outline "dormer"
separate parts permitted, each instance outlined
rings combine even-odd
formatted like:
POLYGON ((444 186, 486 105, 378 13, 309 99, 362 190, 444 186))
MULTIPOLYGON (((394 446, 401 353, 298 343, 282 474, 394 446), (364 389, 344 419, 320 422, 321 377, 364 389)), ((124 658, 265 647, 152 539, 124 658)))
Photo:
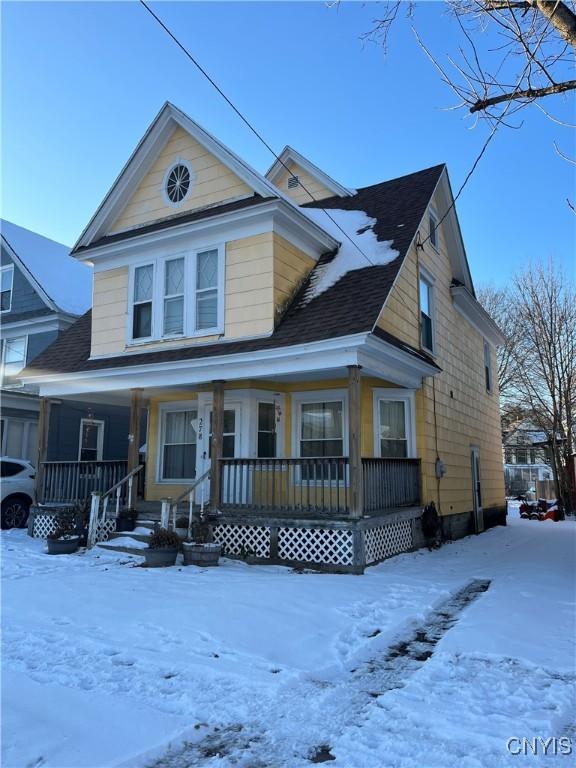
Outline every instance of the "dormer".
POLYGON ((315 222, 286 195, 180 110, 167 103, 156 117, 72 251, 77 258, 94 265, 91 355, 97 357, 272 334, 282 309, 323 254, 338 248, 338 241, 315 222))
POLYGON ((266 178, 276 186, 280 192, 291 198, 297 205, 301 205, 335 196, 342 197, 347 197, 355 194, 355 190, 348 189, 339 183, 290 146, 286 146, 266 174, 266 178))

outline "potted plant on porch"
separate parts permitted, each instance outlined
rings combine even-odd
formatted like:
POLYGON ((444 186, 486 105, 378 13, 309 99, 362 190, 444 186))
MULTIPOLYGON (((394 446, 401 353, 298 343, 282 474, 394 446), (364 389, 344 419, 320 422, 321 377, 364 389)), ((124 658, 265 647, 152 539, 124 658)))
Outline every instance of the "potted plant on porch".
POLYGON ((47 536, 47 544, 48 554, 58 555, 59 554, 71 554, 77 551, 80 541, 80 537, 71 525, 61 523, 57 529, 47 536))
POLYGON ((208 567, 217 566, 221 552, 221 544, 213 542, 212 528, 207 514, 201 512, 198 520, 193 522, 192 527, 192 541, 186 541, 182 543, 183 551, 184 565, 194 565, 208 567))
POLYGON ((181 539, 185 539, 188 534, 188 518, 184 516, 178 516, 175 521, 175 525, 174 529, 175 531, 181 539))
POLYGON ((180 548, 180 539, 176 533, 163 528, 159 528, 150 535, 149 540, 148 548, 144 550, 145 558, 145 565, 149 567, 165 567, 174 565, 180 548))
POLYGON ((122 509, 119 513, 116 519, 116 532, 129 532, 134 530, 138 514, 137 510, 131 509, 122 509))

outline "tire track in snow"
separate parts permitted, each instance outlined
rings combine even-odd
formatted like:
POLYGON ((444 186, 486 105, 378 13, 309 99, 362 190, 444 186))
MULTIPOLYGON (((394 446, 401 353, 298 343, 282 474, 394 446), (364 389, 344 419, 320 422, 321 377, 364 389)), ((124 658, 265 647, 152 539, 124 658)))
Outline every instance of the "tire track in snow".
MULTIPOLYGON (((394 643, 382 654, 374 657, 352 669, 344 679, 335 683, 325 682, 307 683, 296 698, 310 705, 310 697, 319 699, 318 705, 298 714, 306 720, 319 716, 320 720, 315 729, 321 734, 326 711, 332 713, 331 701, 346 701, 345 718, 341 725, 343 729, 352 722, 356 728, 370 706, 389 691, 406 686, 407 682, 433 654, 437 643, 457 622, 463 610, 489 588, 491 581, 474 579, 447 598, 419 624, 394 643)), ((286 756, 292 754, 291 766, 337 760, 337 754, 333 754, 329 739, 321 739, 298 748, 274 733, 274 726, 265 728, 264 724, 256 720, 249 723, 235 723, 210 727, 209 732, 202 734, 207 725, 198 725, 198 736, 178 748, 169 750, 160 758, 147 764, 147 768, 196 768, 214 760, 221 766, 233 766, 237 768, 279 768, 287 765, 286 756)), ((283 720, 290 717, 290 705, 287 716, 274 706, 268 713, 283 720)), ((297 733, 300 726, 296 716, 294 726, 289 732, 297 733)), ((291 698, 286 690, 286 698, 291 698)))

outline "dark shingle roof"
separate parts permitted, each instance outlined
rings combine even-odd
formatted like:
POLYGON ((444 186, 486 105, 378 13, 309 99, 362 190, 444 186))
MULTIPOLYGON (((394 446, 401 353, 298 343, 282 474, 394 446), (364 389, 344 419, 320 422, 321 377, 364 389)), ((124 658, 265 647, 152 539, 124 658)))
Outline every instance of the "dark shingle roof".
MULTIPOLYGON (((192 359, 281 347, 372 331, 443 170, 446 166, 440 165, 413 174, 358 190, 356 194, 347 198, 334 197, 309 205, 315 207, 364 211, 377 221, 373 229, 379 241, 392 241, 392 247, 400 253, 395 260, 385 265, 372 266, 348 272, 335 284, 311 300, 303 301, 312 275, 306 280, 271 336, 263 338, 205 345, 192 344, 188 347, 138 353, 90 361, 91 313, 87 313, 34 361, 30 368, 60 372, 75 372, 192 359)), ((389 334, 378 331, 380 337, 430 362, 428 358, 389 334)), ((316 265, 312 274, 332 255, 325 255, 316 265)), ((222 210, 223 205, 211 210, 222 210)))

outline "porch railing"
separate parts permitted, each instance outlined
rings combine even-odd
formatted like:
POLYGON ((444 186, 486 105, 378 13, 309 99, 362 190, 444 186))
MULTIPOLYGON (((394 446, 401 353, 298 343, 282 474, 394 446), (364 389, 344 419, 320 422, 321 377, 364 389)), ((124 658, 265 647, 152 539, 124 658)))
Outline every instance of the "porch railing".
MULTIPOLYGON (((40 500, 45 503, 66 503, 82 501, 88 498, 93 491, 104 493, 127 475, 127 461, 123 460, 113 461, 84 462, 66 461, 43 462, 43 482, 37 493, 40 500)), ((124 495, 127 489, 123 489, 124 495)))
POLYGON ((420 504, 420 459, 363 458, 362 461, 364 512, 371 512, 404 506, 416 506, 420 504))
MULTIPOLYGON (((345 457, 327 457, 323 458, 286 458, 254 459, 238 458, 221 460, 221 495, 220 506, 222 510, 273 511, 284 513, 323 515, 349 514, 351 498, 349 458, 345 457)), ((367 459, 362 459, 362 479, 364 486, 364 512, 371 512, 404 506, 412 506, 420 504, 420 461, 416 459, 367 459)))

